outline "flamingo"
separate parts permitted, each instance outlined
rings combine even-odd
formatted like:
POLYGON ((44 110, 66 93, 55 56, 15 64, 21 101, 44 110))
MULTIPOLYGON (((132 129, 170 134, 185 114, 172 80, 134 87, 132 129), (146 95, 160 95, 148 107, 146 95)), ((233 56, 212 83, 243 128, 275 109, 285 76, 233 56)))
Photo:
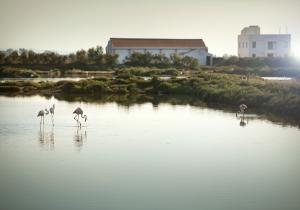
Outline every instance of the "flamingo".
POLYGON ((45 113, 44 110, 40 110, 38 113, 37 117, 40 117, 41 118, 40 123, 41 124, 43 120, 43 125, 44 123, 44 117, 45 113))
POLYGON ((52 125, 54 125, 54 115, 55 105, 54 103, 50 109, 49 108, 50 112, 52 121, 52 125))
POLYGON ((79 115, 81 115, 81 118, 84 118, 86 123, 87 119, 87 115, 83 115, 83 110, 79 107, 78 107, 74 110, 73 114, 76 114, 74 118, 74 121, 75 119, 80 126, 81 128, 81 122, 79 120, 79 115))
POLYGON ((243 104, 242 103, 239 107, 239 109, 237 113, 236 114, 237 117, 239 113, 243 114, 244 117, 245 110, 248 108, 247 105, 243 104))

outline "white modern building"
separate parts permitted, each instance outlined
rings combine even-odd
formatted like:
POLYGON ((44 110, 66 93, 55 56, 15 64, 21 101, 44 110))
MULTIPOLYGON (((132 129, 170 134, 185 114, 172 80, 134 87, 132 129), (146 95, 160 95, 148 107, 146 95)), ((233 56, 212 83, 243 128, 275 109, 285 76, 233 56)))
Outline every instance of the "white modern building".
POLYGON ((134 52, 144 53, 148 52, 152 54, 163 54, 168 57, 173 54, 176 54, 184 56, 189 56, 197 59, 201 65, 212 65, 212 54, 208 53, 208 49, 202 39, 149 39, 137 38, 139 39, 133 38, 110 38, 105 51, 109 54, 118 54, 118 62, 122 64, 127 56, 134 52))
POLYGON ((238 56, 241 57, 286 57, 291 55, 291 34, 260 34, 260 26, 250 26, 244 28, 238 36, 238 56))

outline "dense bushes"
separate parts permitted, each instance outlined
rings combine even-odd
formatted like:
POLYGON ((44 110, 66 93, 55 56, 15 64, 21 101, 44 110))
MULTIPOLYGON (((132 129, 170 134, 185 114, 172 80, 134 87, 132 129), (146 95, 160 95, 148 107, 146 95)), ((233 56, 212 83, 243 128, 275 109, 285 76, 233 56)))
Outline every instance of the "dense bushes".
POLYGON ((125 68, 117 70, 116 73, 119 76, 127 77, 130 76, 139 76, 143 77, 158 76, 164 75, 169 76, 176 76, 180 75, 181 71, 175 68, 169 68, 163 69, 144 67, 127 67, 129 68, 125 68))
POLYGON ((4 67, 0 68, 0 78, 34 78, 39 77, 39 74, 32 70, 28 69, 19 69, 7 67, 4 67))
POLYGON ((168 68, 173 67, 177 68, 181 68, 196 69, 200 66, 198 60, 192 57, 188 56, 182 56, 175 54, 171 54, 170 58, 166 56, 163 54, 152 54, 148 52, 144 53, 134 52, 129 55, 131 56, 127 56, 125 60, 125 65, 130 66, 140 66, 149 67, 168 68))

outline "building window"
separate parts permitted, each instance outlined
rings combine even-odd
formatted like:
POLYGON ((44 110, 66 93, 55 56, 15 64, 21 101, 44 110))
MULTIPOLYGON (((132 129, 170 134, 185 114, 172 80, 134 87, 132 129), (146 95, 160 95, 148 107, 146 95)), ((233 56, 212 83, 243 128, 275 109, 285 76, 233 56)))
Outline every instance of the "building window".
POLYGON ((242 48, 244 48, 244 42, 242 42, 242 48))
POLYGON ((175 54, 177 54, 178 50, 179 49, 175 49, 175 54))
POLYGON ((148 50, 144 49, 144 53, 148 52, 146 51, 148 50))
POLYGON ((274 57, 274 54, 273 53, 269 53, 268 52, 267 57, 274 57))
POLYGON ((248 42, 246 42, 246 48, 248 48, 248 42))
POLYGON ((241 47, 241 43, 239 41, 238 45, 240 49, 241 47))
POLYGON ((159 53, 162 54, 162 49, 161 50, 160 48, 159 53))
POLYGON ((128 49, 128 53, 131 54, 131 49, 128 49))
POLYGON ((256 54, 252 54, 252 57, 255 58, 256 58, 256 54))
POLYGON ((268 44, 268 50, 272 50, 276 48, 275 47, 276 42, 269 41, 268 44))
POLYGON ((256 48, 256 42, 252 42, 252 48, 256 48))

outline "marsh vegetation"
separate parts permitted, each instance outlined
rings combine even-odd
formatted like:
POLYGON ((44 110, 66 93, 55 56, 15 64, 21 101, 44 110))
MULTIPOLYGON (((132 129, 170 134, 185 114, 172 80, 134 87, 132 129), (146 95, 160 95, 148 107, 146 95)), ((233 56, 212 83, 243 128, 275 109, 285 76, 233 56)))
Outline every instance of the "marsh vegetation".
POLYGON ((167 80, 163 80, 155 76, 150 80, 146 80, 142 77, 134 76, 129 72, 125 72, 115 77, 102 77, 91 79, 85 79, 77 81, 41 82, 19 81, 9 81, 0 83, 0 91, 4 93, 11 92, 17 92, 21 94, 30 93, 62 93, 83 95, 96 96, 108 94, 129 95, 177 95, 192 96, 207 102, 214 103, 225 104, 235 106, 244 103, 251 107, 293 117, 299 119, 300 113, 300 83, 294 80, 288 81, 266 81, 257 77, 252 77, 246 80, 237 75, 221 74, 222 73, 199 72, 190 77, 184 78, 180 78, 172 77, 167 80))

